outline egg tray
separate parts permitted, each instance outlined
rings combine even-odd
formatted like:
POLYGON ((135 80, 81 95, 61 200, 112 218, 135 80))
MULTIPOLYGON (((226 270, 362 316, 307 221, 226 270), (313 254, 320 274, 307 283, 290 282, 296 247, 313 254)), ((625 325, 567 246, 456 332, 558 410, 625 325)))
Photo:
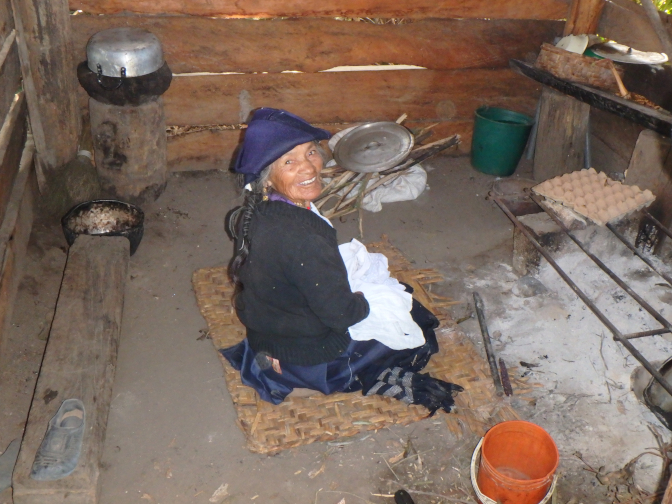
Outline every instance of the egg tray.
POLYGON ((531 188, 534 192, 546 198, 569 208, 599 225, 603 226, 608 223, 617 221, 639 209, 649 206, 655 199, 654 195, 649 189, 643 190, 635 185, 627 185, 609 178, 602 172, 597 172, 594 168, 590 168, 565 174, 548 180, 531 188))

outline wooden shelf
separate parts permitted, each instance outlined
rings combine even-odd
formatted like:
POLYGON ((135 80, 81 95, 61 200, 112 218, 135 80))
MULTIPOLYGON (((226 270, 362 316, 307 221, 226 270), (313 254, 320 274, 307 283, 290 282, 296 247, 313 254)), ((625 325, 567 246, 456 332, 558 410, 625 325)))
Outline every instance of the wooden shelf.
POLYGON ((563 80, 546 71, 540 69, 519 60, 511 59, 510 64, 511 68, 523 75, 598 109, 606 111, 629 120, 643 127, 654 131, 666 137, 672 136, 672 114, 665 111, 659 111, 630 101, 608 92, 563 80))

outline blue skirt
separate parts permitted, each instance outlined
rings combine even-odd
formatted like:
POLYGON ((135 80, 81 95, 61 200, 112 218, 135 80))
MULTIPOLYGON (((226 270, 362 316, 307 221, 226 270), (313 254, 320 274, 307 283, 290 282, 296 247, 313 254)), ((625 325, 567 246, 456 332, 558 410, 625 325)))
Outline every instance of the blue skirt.
POLYGON ((379 375, 387 368, 400 367, 407 371, 417 372, 426 366, 431 355, 439 351, 434 329, 438 326, 438 319, 418 302, 414 300, 411 315, 422 329, 426 340, 425 344, 413 349, 394 350, 375 340, 363 341, 351 341, 346 351, 331 362, 310 366, 303 366, 280 362, 274 369, 268 356, 257 354, 250 348, 247 338, 232 347, 220 350, 222 354, 240 374, 243 383, 255 389, 263 400, 276 404, 280 404, 294 388, 305 388, 315 390, 325 394, 340 392, 366 391, 374 385, 379 375))

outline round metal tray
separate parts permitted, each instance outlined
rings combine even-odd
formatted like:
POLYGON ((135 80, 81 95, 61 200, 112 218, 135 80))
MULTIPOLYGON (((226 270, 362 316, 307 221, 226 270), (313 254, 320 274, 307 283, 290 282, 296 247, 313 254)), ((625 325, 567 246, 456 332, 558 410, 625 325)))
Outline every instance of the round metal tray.
POLYGON ((404 127, 393 122, 374 122, 357 127, 345 135, 336 145, 334 152, 334 158, 338 165, 348 170, 363 173, 370 173, 379 172, 393 167, 399 164, 407 157, 414 145, 413 135, 404 127))
POLYGON ((89 69, 93 72, 108 77, 137 77, 149 74, 158 70, 164 65, 164 58, 162 48, 159 39, 153 34, 146 30, 130 27, 121 27, 104 30, 95 34, 90 38, 86 48, 88 65, 89 69))
POLYGON ((597 55, 617 62, 635 64, 645 64, 649 65, 662 64, 668 61, 667 55, 655 52, 643 52, 615 42, 607 42, 589 47, 597 55))

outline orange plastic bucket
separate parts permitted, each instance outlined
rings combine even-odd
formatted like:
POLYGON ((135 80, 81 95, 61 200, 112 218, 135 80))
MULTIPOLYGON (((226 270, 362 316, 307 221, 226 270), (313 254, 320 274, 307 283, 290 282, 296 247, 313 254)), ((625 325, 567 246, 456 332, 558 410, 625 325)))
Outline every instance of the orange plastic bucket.
POLYGON ((477 481, 480 492, 494 501, 503 504, 539 504, 547 494, 552 483, 559 460, 559 454, 555 442, 545 430, 535 424, 524 421, 506 421, 498 424, 489 430, 483 439, 477 481))

